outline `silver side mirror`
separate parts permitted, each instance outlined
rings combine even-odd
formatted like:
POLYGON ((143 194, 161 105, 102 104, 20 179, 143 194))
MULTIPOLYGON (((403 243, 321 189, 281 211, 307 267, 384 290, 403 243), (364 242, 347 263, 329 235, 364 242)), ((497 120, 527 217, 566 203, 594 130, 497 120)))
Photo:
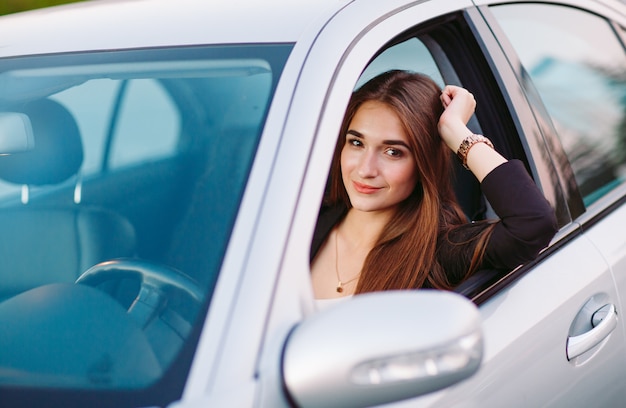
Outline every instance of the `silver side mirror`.
POLYGON ((301 408, 324 407, 364 407, 393 402, 426 394, 447 387, 471 376, 478 370, 483 357, 483 345, 480 315, 476 306, 466 298, 450 292, 429 290, 372 293, 357 296, 313 316, 294 329, 285 346, 283 364, 284 381, 290 395, 301 408))
POLYGON ((23 113, 11 112, 0 112, 0 155, 4 155, 28 151, 34 149, 34 140, 32 126, 29 117, 23 113))

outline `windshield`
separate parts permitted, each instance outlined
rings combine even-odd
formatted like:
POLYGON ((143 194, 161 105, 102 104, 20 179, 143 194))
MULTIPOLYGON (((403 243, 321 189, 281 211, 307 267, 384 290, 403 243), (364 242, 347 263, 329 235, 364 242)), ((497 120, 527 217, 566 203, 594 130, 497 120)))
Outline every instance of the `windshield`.
POLYGON ((267 45, 138 50, 0 60, 0 260, 0 394, 22 387, 90 390, 142 390, 136 405, 163 404, 150 398, 149 388, 171 400, 180 396, 197 337, 210 300, 276 83, 291 47, 287 45, 267 45))

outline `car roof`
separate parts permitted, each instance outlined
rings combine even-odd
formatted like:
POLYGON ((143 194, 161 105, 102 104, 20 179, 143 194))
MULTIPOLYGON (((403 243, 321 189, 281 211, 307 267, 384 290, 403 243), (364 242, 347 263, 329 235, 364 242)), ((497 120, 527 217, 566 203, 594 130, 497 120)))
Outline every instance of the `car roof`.
POLYGON ((12 14, 0 17, 0 57, 94 50, 124 49, 182 45, 249 43, 288 43, 297 41, 305 30, 319 28, 334 14, 352 0, 210 0, 92 0, 82 2, 12 14))
MULTIPOLYGON (((69 52, 216 44, 293 43, 304 37, 310 42, 319 33, 335 14, 352 2, 360 5, 352 11, 354 17, 360 16, 361 6, 366 9, 378 0, 153 0, 89 0, 81 2, 0 16, 0 57, 35 55, 69 52)), ((573 5, 593 5, 604 9, 623 10, 623 0, 556 0, 562 3, 573 5)), ((414 2, 413 0, 389 0, 389 9, 401 8, 414 2)), ((476 5, 490 4, 495 0, 471 0, 476 5)), ((518 0, 499 0, 498 2, 513 2, 518 0)), ((376 8, 380 13, 383 8, 376 8)))

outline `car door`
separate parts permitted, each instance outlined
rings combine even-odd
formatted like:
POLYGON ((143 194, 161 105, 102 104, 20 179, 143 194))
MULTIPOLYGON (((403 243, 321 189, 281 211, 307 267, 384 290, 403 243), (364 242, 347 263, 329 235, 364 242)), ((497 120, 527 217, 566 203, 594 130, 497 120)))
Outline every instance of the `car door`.
POLYGON ((623 101, 608 94, 594 99, 595 91, 588 83, 603 84, 598 74, 572 68, 551 73, 549 78, 539 76, 559 61, 555 54, 566 52, 587 52, 581 59, 600 72, 607 61, 617 69, 603 72, 624 72, 624 50, 614 33, 610 22, 581 9, 552 4, 507 4, 479 10, 490 24, 518 80, 507 78, 506 68, 498 62, 498 48, 486 33, 483 38, 509 97, 509 105, 521 122, 533 123, 530 117, 536 117, 537 129, 526 129, 521 136, 530 163, 539 162, 549 154, 554 165, 554 172, 541 171, 537 166, 536 181, 542 186, 561 185, 557 200, 565 203, 570 220, 562 214, 563 205, 556 207, 561 229, 549 248, 531 265, 523 266, 473 298, 481 304, 487 347, 487 356, 478 375, 442 396, 431 396, 438 404, 472 406, 617 406, 625 396, 619 381, 605 380, 624 376, 624 335, 614 313, 621 314, 621 301, 612 274, 623 260, 624 242, 618 239, 610 245, 605 242, 616 237, 615 226, 624 219, 619 206, 623 194, 620 159, 611 157, 610 152, 617 151, 618 129, 623 117, 623 101), (544 49, 549 56, 536 70, 527 69, 531 54, 536 59, 538 49, 544 49), (601 121, 603 125, 585 133, 571 128, 586 122, 589 127, 601 121), (532 108, 530 116, 523 101, 515 97, 522 93, 532 108), (603 109, 615 118, 607 123, 606 117, 596 115, 603 109), (602 143, 582 143, 580 137, 599 139, 602 143), (573 28, 582 26, 594 27, 588 31, 573 28), (569 113, 568 120, 557 121, 556 114, 562 118, 569 113))
MULTIPOLYGON (((572 169, 573 182, 581 193, 584 212, 573 212, 585 235, 603 256, 610 268, 621 299, 617 306, 619 315, 623 315, 623 301, 626 288, 626 241, 621 230, 625 221, 626 181, 624 175, 626 156, 624 125, 626 121, 626 84, 624 80, 626 69, 626 57, 624 51, 624 15, 597 4, 593 10, 568 7, 562 4, 511 4, 495 6, 490 9, 501 28, 506 34, 547 109, 548 118, 554 125, 572 169), (524 35, 530 27, 534 35, 524 35), (581 31, 581 26, 589 28, 581 31)), ((624 331, 623 318, 620 325, 624 331)), ((621 356, 625 352, 622 345, 621 356)))
MULTIPOLYGON (((471 90, 478 100, 477 115, 471 125, 493 139, 495 146, 508 157, 522 159, 557 213, 560 231, 551 244, 536 261, 501 276, 489 276, 474 287, 470 296, 480 305, 486 346, 483 365, 475 376, 464 382, 437 393, 399 403, 393 406, 555 406, 608 404, 626 397, 623 387, 605 379, 623 377, 626 370, 623 352, 624 332, 615 328, 616 316, 609 312, 603 321, 597 313, 595 321, 601 331, 593 330, 591 323, 595 312, 601 309, 612 312, 611 304, 619 308, 620 303, 609 265, 575 218, 580 214, 581 203, 562 163, 557 162, 559 148, 552 152, 554 141, 535 111, 535 101, 526 89, 519 72, 512 66, 479 10, 470 6, 437 10, 430 2, 405 8, 369 24, 342 52, 324 100, 324 108, 316 127, 316 137, 299 199, 300 205, 293 220, 291 236, 297 238, 288 243, 276 294, 279 303, 292 303, 291 315, 316 313, 308 280, 308 237, 312 236, 311 202, 320 201, 329 164, 340 121, 351 90, 362 80, 373 71, 394 68, 419 70, 430 69, 428 74, 446 83, 460 84, 471 90)), ((359 20, 346 8, 338 19, 344 32, 350 32, 359 20)), ((306 65, 300 81, 319 85, 327 70, 317 66, 317 84, 309 72, 314 68, 306 65)), ((318 47, 324 45, 325 33, 337 44, 339 35, 330 37, 336 27, 330 23, 309 55, 313 61, 318 47)), ((268 327, 280 327, 278 315, 274 311, 268 327)), ((260 367, 270 367, 270 361, 262 359, 260 367)), ((468 206, 476 205, 476 200, 470 197, 468 206)), ((481 216, 489 216, 488 208, 481 216)))

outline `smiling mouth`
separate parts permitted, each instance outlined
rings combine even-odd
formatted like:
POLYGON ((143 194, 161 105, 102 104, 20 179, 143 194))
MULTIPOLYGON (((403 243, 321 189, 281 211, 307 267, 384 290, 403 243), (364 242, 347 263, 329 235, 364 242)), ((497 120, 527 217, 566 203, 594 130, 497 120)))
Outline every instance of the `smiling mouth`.
POLYGON ((377 192, 382 188, 378 187, 374 187, 354 181, 353 180, 353 185, 356 191, 363 194, 372 194, 377 192))

